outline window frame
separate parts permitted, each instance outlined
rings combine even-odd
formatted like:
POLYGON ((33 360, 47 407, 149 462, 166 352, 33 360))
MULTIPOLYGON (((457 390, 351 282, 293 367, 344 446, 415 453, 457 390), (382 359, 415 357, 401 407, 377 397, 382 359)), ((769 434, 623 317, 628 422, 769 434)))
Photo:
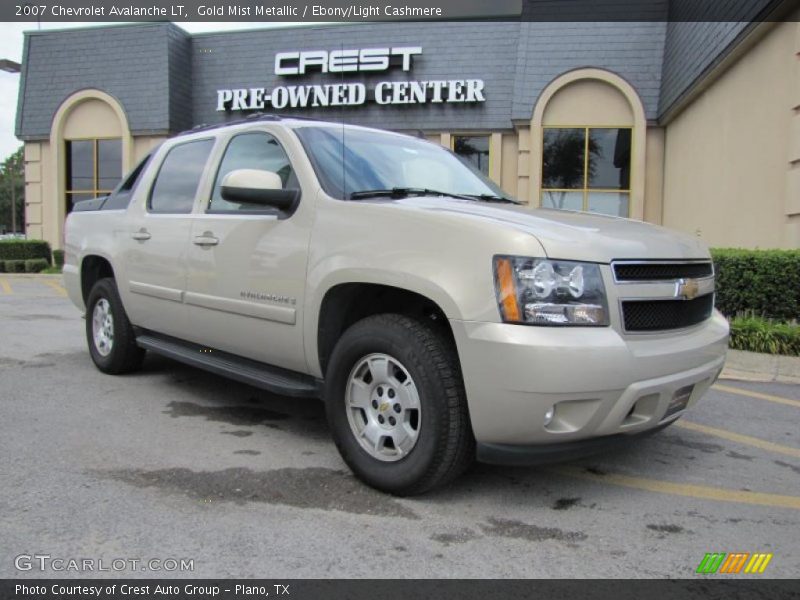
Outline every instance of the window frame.
POLYGON ((187 140, 172 144, 165 152, 158 165, 158 168, 150 183, 145 204, 145 212, 149 215, 153 215, 157 216, 162 215, 189 215, 194 214, 199 193, 203 184, 203 176, 208 169, 210 163, 214 157, 214 153, 218 140, 217 136, 206 136, 187 140), (212 142, 206 161, 201 172, 200 178, 193 199, 191 209, 187 212, 165 212, 152 210, 152 203, 153 193, 165 163, 172 151, 179 147, 189 144, 203 141, 212 142))
MULTIPOLYGON (((540 177, 539 206, 544 208, 543 200, 545 192, 582 193, 582 205, 581 212, 589 212, 589 193, 596 192, 605 194, 618 193, 626 193, 628 198, 626 215, 607 215, 611 216, 621 216, 625 218, 630 218, 631 210, 631 200, 633 185, 634 129, 635 125, 542 125, 541 144, 542 154, 539 163, 540 177), (628 188, 595 188, 589 187, 588 167, 589 163, 589 132, 593 129, 625 129, 630 131, 630 144, 628 188), (544 186, 544 167, 545 139, 546 131, 556 129, 584 129, 583 170, 582 187, 569 189, 565 188, 552 188, 544 186)), ((553 209, 557 210, 570 210, 568 209, 553 209)), ((607 214, 595 212, 593 214, 607 214)))
POLYGON ((449 134, 450 138, 450 150, 460 158, 464 158, 455 151, 456 138, 461 137, 479 137, 486 138, 488 142, 488 151, 489 157, 487 169, 488 169, 484 176, 493 181, 494 181, 491 176, 493 166, 494 154, 492 140, 492 132, 464 132, 452 133, 449 134))
POLYGON ((102 210, 126 210, 130 206, 130 202, 136 189, 142 181, 147 166, 153 158, 153 152, 148 152, 145 156, 141 158, 129 172, 123 173, 123 177, 103 205, 102 210), (117 206, 121 197, 125 202, 124 206, 117 206), (129 182, 131 183, 128 188, 124 188, 129 182))
MULTIPOLYGON (((63 139, 65 155, 64 176, 64 186, 65 200, 74 196, 91 194, 94 199, 106 196, 110 196, 115 190, 119 183, 110 189, 99 188, 99 154, 98 149, 100 141, 116 140, 120 142, 121 157, 120 164, 120 182, 124 179, 125 175, 122 154, 122 145, 123 139, 119 136, 98 136, 94 137, 80 137, 63 139), (92 175, 92 189, 84 189, 82 190, 70 189, 71 157, 69 145, 74 142, 92 142, 92 160, 93 164, 92 175)), ((70 212, 68 204, 66 212, 70 212)), ((73 207, 76 202, 72 202, 73 207)))
MULTIPOLYGON (((215 215, 263 216, 276 216, 280 217, 285 214, 279 209, 272 207, 265 207, 261 209, 244 211, 238 210, 216 210, 212 209, 212 205, 214 192, 221 168, 228 150, 230 146, 237 137, 248 135, 259 134, 268 136, 275 140, 278 146, 283 152, 286 157, 298 184, 298 193, 295 208, 302 199, 302 187, 301 183, 288 152, 280 140, 273 132, 262 129, 253 129, 251 130, 239 131, 229 136, 224 142, 224 147, 219 155, 210 188, 208 198, 205 204, 204 214, 215 215)), ((289 217, 296 211, 292 211, 289 217)))

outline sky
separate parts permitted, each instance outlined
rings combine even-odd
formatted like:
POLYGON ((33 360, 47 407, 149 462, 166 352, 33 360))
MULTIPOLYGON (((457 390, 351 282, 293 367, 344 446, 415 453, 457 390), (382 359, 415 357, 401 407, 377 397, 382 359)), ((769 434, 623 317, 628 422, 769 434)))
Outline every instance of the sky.
MULTIPOLYGON (((11 154, 22 144, 14 135, 14 127, 16 114, 20 75, 0 71, 0 162, 11 154)), ((23 32, 38 28, 35 23, 7 23, 0 23, 0 59, 8 59, 21 63, 23 44, 23 32)), ((302 24, 289 22, 283 23, 225 22, 198 23, 180 23, 182 28, 192 33, 244 29, 251 29, 259 27, 297 26, 302 24)), ((41 30, 103 25, 96 23, 74 22, 76 23, 41 23, 41 30)))

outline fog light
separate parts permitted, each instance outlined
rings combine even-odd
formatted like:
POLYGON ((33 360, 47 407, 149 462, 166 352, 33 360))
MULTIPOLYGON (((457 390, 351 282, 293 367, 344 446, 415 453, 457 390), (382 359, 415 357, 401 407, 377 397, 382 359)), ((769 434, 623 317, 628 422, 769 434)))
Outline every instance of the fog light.
POLYGON ((554 407, 552 407, 545 413, 544 418, 544 426, 546 427, 552 422, 554 415, 554 407))

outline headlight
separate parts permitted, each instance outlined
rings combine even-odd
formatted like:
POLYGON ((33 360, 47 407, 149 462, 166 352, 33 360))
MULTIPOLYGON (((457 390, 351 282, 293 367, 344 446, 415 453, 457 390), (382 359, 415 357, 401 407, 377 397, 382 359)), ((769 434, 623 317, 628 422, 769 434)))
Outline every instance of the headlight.
POLYGON ((501 316, 505 322, 539 325, 560 325, 605 326, 609 324, 606 296, 599 265, 591 263, 508 256, 495 256, 494 261, 495 288, 501 316))

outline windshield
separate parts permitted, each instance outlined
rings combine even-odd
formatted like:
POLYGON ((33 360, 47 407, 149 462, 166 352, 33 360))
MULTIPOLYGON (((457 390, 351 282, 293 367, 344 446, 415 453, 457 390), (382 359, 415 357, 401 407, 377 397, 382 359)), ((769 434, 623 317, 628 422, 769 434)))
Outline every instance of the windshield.
POLYGON ((382 190, 426 190, 449 195, 508 198, 502 190, 471 165, 453 153, 435 144, 415 138, 377 131, 335 127, 308 126, 295 129, 327 194, 335 198, 347 199, 370 195, 359 193, 382 190))

